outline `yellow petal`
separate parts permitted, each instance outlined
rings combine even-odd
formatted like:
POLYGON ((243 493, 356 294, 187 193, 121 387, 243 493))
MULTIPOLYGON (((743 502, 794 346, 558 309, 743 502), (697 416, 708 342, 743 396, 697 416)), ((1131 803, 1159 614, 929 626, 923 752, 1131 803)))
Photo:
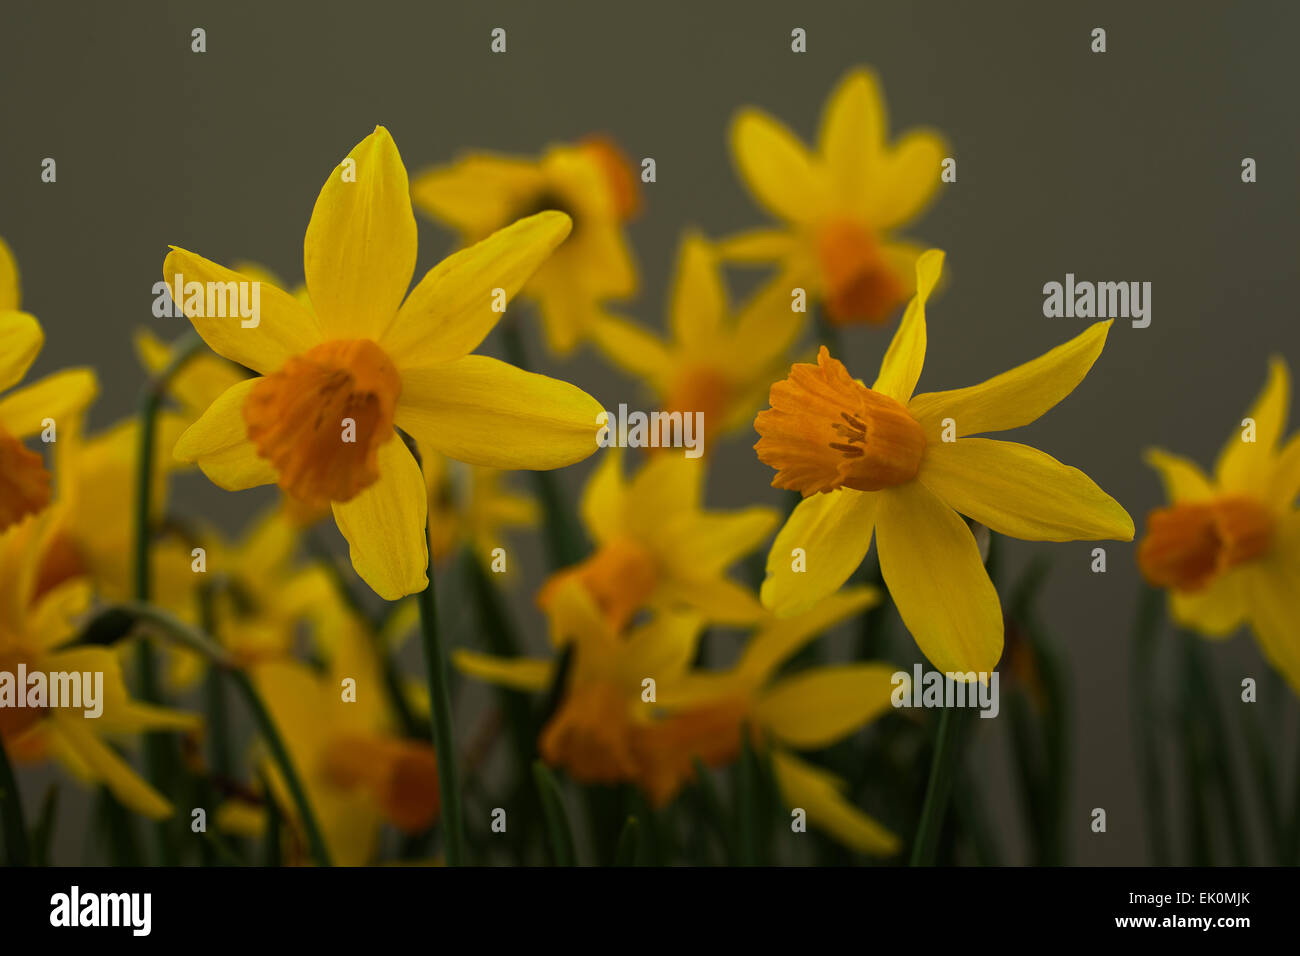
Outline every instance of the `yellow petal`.
MULTIPOLYGON (((16 262, 8 245, 0 238, 0 313, 18 310, 21 300, 21 288, 19 275, 16 262)), ((0 355, 4 355, 4 349, 0 347, 0 355)))
POLYGON ((903 319, 882 361, 878 377, 872 388, 897 400, 906 405, 910 401, 924 364, 927 342, 925 304, 941 275, 945 253, 936 249, 927 251, 916 262, 916 275, 917 291, 907 308, 903 319))
POLYGON ((647 624, 636 629, 627 637, 620 667, 621 675, 629 686, 639 691, 645 678, 653 678, 658 686, 669 686, 688 670, 695 657, 702 628, 702 621, 698 615, 691 613, 661 613, 654 616, 647 624))
POLYGON ((748 588, 722 577, 703 578, 681 575, 662 580, 656 589, 656 599, 671 607, 685 607, 697 612, 710 622, 736 626, 748 624, 764 617, 763 606, 748 588))
POLYGON ((918 480, 956 511, 1010 537, 1034 541, 1133 540, 1134 530, 1132 519, 1124 509, 1083 473, 1028 445, 980 438, 964 438, 952 443, 929 444, 918 480))
POLYGON ((937 669, 945 673, 992 672, 1000 657, 1003 645, 1003 624, 999 598, 984 568, 976 541, 964 521, 948 506, 917 481, 880 492, 882 500, 877 516, 877 547, 882 574, 901 617, 924 654, 937 669))
MULTIPOLYGON (((1265 560, 1253 567, 1246 580, 1251 619, 1261 648, 1269 662, 1281 673, 1296 694, 1300 696, 1300 548, 1292 547, 1286 559, 1265 560)), ((1298 536, 1293 532, 1290 537, 1294 539, 1298 536)))
POLYGON ((1216 480, 1221 490, 1247 492, 1262 495, 1266 493, 1272 473, 1273 458, 1287 422, 1290 400, 1289 369, 1281 357, 1275 356, 1270 361, 1268 378, 1264 388, 1245 418, 1254 422, 1253 441, 1246 441, 1247 427, 1244 423, 1234 430, 1221 452, 1214 469, 1216 480))
MULTIPOLYGON (((245 372, 225 359, 204 352, 190 358, 172 377, 168 389, 191 415, 198 416, 227 389, 237 384, 247 377, 245 372)), ((174 355, 173 347, 144 328, 134 335, 134 345, 140 361, 151 374, 157 375, 167 367, 174 355)))
POLYGON ((386 128, 379 126, 353 149, 347 158, 355 164, 342 163, 330 174, 317 199, 304 241, 304 272, 310 297, 325 338, 379 338, 397 314, 411 281, 417 253, 417 237, 407 174, 396 146, 386 128))
POLYGON ((876 179, 887 127, 885 106, 875 74, 865 69, 856 69, 846 75, 830 96, 824 109, 819 136, 820 151, 833 181, 837 195, 855 212, 865 212, 871 194, 879 191, 876 179))
POLYGON ((44 336, 41 326, 33 316, 15 311, 0 311, 0 392, 8 389, 21 380, 38 354, 44 342, 44 336))
MULTIPOLYGON (((797 312, 792 307, 789 276, 781 274, 764 284, 745 302, 736 315, 733 331, 728 335, 725 344, 726 354, 718 356, 724 367, 731 367, 737 379, 742 380, 769 373, 772 366, 781 365, 803 329, 808 317, 807 312, 797 312)), ((770 379, 764 382, 764 396, 770 379)), ((752 418, 752 408, 746 411, 752 418)))
POLYGON ((51 724, 60 740, 90 772, 93 778, 103 783, 123 805, 153 819, 164 819, 172 814, 172 805, 141 778, 111 749, 104 744, 88 727, 88 721, 83 718, 70 717, 57 712, 51 724))
MULTIPOLYGON (((244 327, 247 320, 240 317, 238 308, 224 308, 227 316, 207 315, 206 296, 192 308, 185 308, 186 302, 179 303, 196 330, 213 351, 231 361, 264 374, 276 371, 288 358, 321 343, 321 332, 315 316, 291 295, 275 286, 258 285, 259 307, 255 326, 244 327)), ((230 289, 229 283, 251 283, 255 280, 182 249, 173 246, 163 265, 163 278, 169 289, 175 290, 178 276, 185 287, 192 283, 218 283, 227 295, 230 289)))
POLYGON ((806 610, 839 588, 860 565, 870 547, 879 495, 842 488, 804 499, 794 510, 777 536, 767 559, 766 574, 761 591, 763 605, 781 617, 788 617, 806 610), (801 562, 805 569, 796 571, 795 549, 801 549, 801 562))
POLYGON ((879 229, 892 229, 916 217, 930 201, 939 187, 942 160, 951 153, 943 138, 932 131, 916 130, 905 135, 893 146, 888 149, 876 167, 876 179, 868 196, 866 216, 879 229))
POLYGON ((857 663, 811 669, 779 681, 762 694, 755 707, 755 717, 780 742, 799 749, 819 749, 830 745, 863 726, 891 707, 893 665, 870 663, 857 663))
POLYGON ((716 251, 721 258, 727 261, 745 264, 756 264, 785 259, 794 254, 798 244, 798 236, 792 230, 768 228, 749 231, 719 240, 716 244, 716 251))
POLYGON ((795 223, 803 223, 816 219, 827 206, 826 191, 813 157, 788 129, 768 115, 756 109, 746 108, 739 112, 731 127, 732 156, 742 178, 754 197, 777 217, 795 223))
POLYGON ((661 393, 667 390, 675 367, 672 357, 661 341, 653 334, 639 325, 617 316, 601 312, 590 326, 591 338, 608 360, 625 371, 646 381, 652 388, 661 393))
POLYGON ((419 441, 456 460, 501 469, 550 469, 564 466, 586 458, 596 451, 597 415, 603 411, 595 399, 571 384, 516 368, 485 356, 471 355, 442 366, 402 370, 402 389, 395 422, 419 441))
POLYGON ((479 680, 520 691, 539 692, 548 688, 552 682, 554 670, 554 661, 530 658, 504 658, 459 648, 453 651, 451 657, 453 665, 464 674, 479 680))
POLYGON ((666 550, 667 560, 696 577, 721 573, 738 559, 754 550, 769 536, 779 520, 776 510, 768 507, 754 506, 731 513, 695 513, 670 522, 661 540, 666 550))
POLYGON ((1158 449, 1149 449, 1143 456, 1146 463, 1157 471, 1165 488, 1167 498, 1170 503, 1176 503, 1209 499, 1215 494, 1209 480, 1197 465, 1188 459, 1168 453, 1158 449))
POLYGON ((412 185, 412 198, 418 208, 431 217, 449 224, 471 238, 481 237, 512 219, 545 184, 540 164, 532 160, 487 154, 473 154, 448 165, 434 168, 417 176, 412 185))
POLYGON ((427 273, 402 305, 397 317, 380 340, 399 368, 433 365, 453 361, 474 350, 502 317, 497 299, 498 289, 508 303, 570 232, 573 221, 562 212, 548 211, 514 222, 473 246, 450 255, 427 273))
POLYGON ((1279 511, 1289 510, 1300 492, 1300 433, 1296 433, 1286 444, 1279 453, 1275 462, 1271 481, 1265 498, 1279 511))
POLYGON ((199 419, 182 434, 173 451, 176 460, 197 463, 211 481, 226 490, 234 491, 276 482, 276 472, 270 462, 259 456, 253 443, 248 439, 243 414, 244 403, 258 379, 250 378, 224 392, 199 419))
POLYGON ((606 452, 588 479, 581 496, 579 509, 584 528, 595 543, 600 544, 607 542, 622 532, 624 527, 625 501, 626 486, 622 474, 622 455, 617 447, 606 452))
POLYGON ((379 447, 378 458, 380 478, 349 501, 332 503, 332 509, 339 529, 349 543, 350 559, 359 576, 383 599, 393 600, 421 591, 428 583, 426 572, 428 561, 426 528, 428 496, 421 470, 403 442, 395 436, 379 447))
POLYGON ((1102 351, 1112 319, 1094 324, 1078 336, 1037 358, 974 386, 961 389, 916 395, 908 409, 925 430, 928 438, 938 441, 944 418, 951 417, 955 423, 956 435, 962 436, 1013 429, 1034 421, 1072 392, 1082 380, 1102 351))
POLYGON ((852 805, 843 795, 844 783, 833 775, 796 758, 787 752, 777 749, 772 754, 773 771, 784 802, 790 807, 806 810, 808 823, 819 828, 858 852, 876 856, 892 856, 899 851, 899 841, 895 836, 873 819, 852 805))
POLYGON ((1249 611, 1249 604, 1251 567, 1243 566, 1215 575, 1204 589, 1194 592, 1170 590, 1169 595, 1170 614, 1179 625, 1209 637, 1221 638, 1229 636, 1236 632, 1249 611))
POLYGON ((717 260, 708 242, 697 234, 690 233, 683 240, 680 248, 672 287, 670 313, 671 328, 674 338, 688 350, 697 349, 713 341, 727 312, 726 292, 717 260))
POLYGON ((21 441, 41 431, 47 418, 59 423, 84 412, 98 394, 98 380, 92 368, 79 368, 60 371, 15 391, 0 399, 0 426, 21 441))
POLYGON ((750 686, 760 687, 783 663, 824 632, 844 620, 880 602, 882 594, 874 587, 859 586, 845 588, 819 601, 808 610, 798 615, 766 622, 748 641, 735 668, 750 686))

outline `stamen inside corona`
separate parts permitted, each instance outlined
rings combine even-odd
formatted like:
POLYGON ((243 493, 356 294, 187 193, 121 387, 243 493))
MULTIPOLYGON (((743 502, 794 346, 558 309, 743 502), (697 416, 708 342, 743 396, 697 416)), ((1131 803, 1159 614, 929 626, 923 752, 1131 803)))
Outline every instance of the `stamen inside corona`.
POLYGON ((856 382, 841 362, 832 358, 824 345, 819 352, 817 365, 795 363, 788 378, 771 386, 769 400, 772 406, 758 415, 754 424, 761 437, 755 446, 759 459, 777 470, 772 486, 798 490, 805 496, 844 487, 870 492, 910 481, 918 474, 925 447, 924 431, 901 403, 856 382))
POLYGON ((1218 575, 1265 553, 1271 545, 1275 519, 1266 507, 1249 497, 1225 497, 1213 501, 1178 504, 1150 512, 1147 521, 1147 533, 1138 549, 1138 564, 1148 581, 1156 586, 1191 592, 1202 590, 1218 575))
POLYGON ((396 403, 400 393, 400 376, 386 353, 372 340, 328 341, 288 360, 281 369, 256 382, 242 408, 248 435, 260 455, 277 468, 279 486, 308 507, 318 507, 349 500, 378 479, 378 448, 395 437, 393 426, 396 403))
POLYGON ((908 298, 908 290, 885 258, 879 243, 869 230, 856 222, 838 221, 822 227, 817 237, 817 248, 826 289, 825 302, 829 319, 836 324, 863 322, 875 324, 885 323, 897 306, 908 298))

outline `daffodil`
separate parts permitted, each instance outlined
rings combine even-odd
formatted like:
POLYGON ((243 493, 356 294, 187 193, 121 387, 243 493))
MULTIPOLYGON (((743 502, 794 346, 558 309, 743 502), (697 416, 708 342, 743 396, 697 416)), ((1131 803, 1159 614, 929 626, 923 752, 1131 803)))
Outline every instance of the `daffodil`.
POLYGON ((809 822, 862 853, 887 856, 898 852, 898 838, 845 799, 843 781, 797 757, 793 751, 824 749, 859 729, 889 709, 895 668, 881 663, 849 663, 811 668, 786 676, 777 676, 782 665, 819 634, 880 601, 875 589, 855 586, 833 595, 798 616, 782 619, 769 618, 748 641, 736 666, 725 672, 690 672, 663 685, 658 702, 667 714, 638 728, 634 747, 640 783, 656 805, 666 805, 694 775, 696 760, 713 767, 732 763, 740 754, 743 734, 750 733, 755 747, 768 748, 778 788, 787 806, 805 809, 809 822))
POLYGON ((124 805, 155 819, 171 815, 172 804, 137 775, 104 738, 126 737, 153 730, 191 730, 198 725, 194 716, 133 701, 129 697, 117 654, 108 647, 70 645, 77 635, 76 622, 89 604, 91 589, 88 579, 76 576, 38 594, 38 572, 58 524, 57 505, 0 534, 0 670, 14 674, 21 663, 27 672, 103 674, 102 711, 98 717, 86 717, 85 708, 52 707, 32 708, 0 707, 0 730, 6 751, 20 763, 55 759, 81 779, 105 784, 124 805))
POLYGON ((537 302, 550 349, 566 355, 587 334, 600 302, 633 296, 637 285, 636 265, 622 227, 639 209, 640 200, 635 170, 610 140, 594 136, 574 145, 556 145, 534 160, 478 152, 420 174, 411 186, 415 206, 430 217, 458 231, 465 243, 475 242, 519 218, 545 210, 559 210, 573 218, 573 231, 554 255, 543 264, 525 287, 526 294, 537 302))
POLYGON ((672 451, 653 455, 630 481, 624 477, 621 454, 612 449, 589 479, 579 504, 582 521, 597 549, 585 562, 554 574, 539 596, 544 606, 562 582, 580 580, 616 630, 621 630, 640 609, 692 609, 713 623, 738 624, 756 620, 763 612, 752 592, 726 577, 727 568, 766 539, 778 520, 774 509, 756 506, 731 513, 706 512, 701 506, 705 467, 703 459, 689 459, 672 451))
POLYGON ((727 292, 715 250, 705 239, 692 233, 681 242, 668 312, 672 342, 665 342, 634 323, 610 314, 602 315, 593 327, 593 338, 611 361, 647 382, 666 412, 701 413, 708 438, 749 424, 756 409, 761 406, 772 378, 785 363, 788 350, 800 332, 805 314, 792 309, 787 284, 777 283, 764 286, 734 317, 730 315, 727 292))
MULTIPOLYGON (((440 810, 436 754, 429 742, 402 738, 394 733, 385 703, 383 684, 358 620, 339 617, 335 656, 326 675, 290 659, 269 660, 252 667, 253 680, 273 719, 302 783, 334 863, 358 867, 374 860, 383 823, 389 823, 405 833, 418 834, 430 828, 440 810)), ((223 806, 218 817, 223 828, 255 834, 264 828, 266 816, 245 805, 231 802, 223 806)), ((278 767, 269 758, 262 761, 277 806, 292 816, 294 804, 278 767)))
POLYGON ((937 132, 913 130, 889 144, 885 106, 874 74, 860 68, 846 75, 829 99, 823 115, 816 149, 810 151, 783 125, 758 109, 748 108, 738 114, 730 129, 733 158, 743 181, 756 200, 783 224, 733 237, 721 245, 727 259, 749 263, 779 262, 788 286, 802 286, 822 300, 831 323, 885 323, 914 292, 914 265, 924 247, 894 234, 923 211, 940 185, 941 163, 949 149, 937 132))
POLYGON ((1086 475, 1027 445, 973 436, 1028 425, 1074 390, 1101 352, 1111 322, 1101 322, 1044 355, 976 386, 914 395, 927 347, 925 304, 941 273, 943 253, 933 249, 917 261, 917 294, 909 306, 870 389, 857 381, 822 347, 817 365, 796 364, 787 379, 772 386, 771 406, 756 418, 758 458, 777 470, 773 486, 798 490, 804 497, 774 541, 761 594, 764 605, 786 615, 812 605, 846 581, 867 554, 874 532, 881 572, 903 620, 927 658, 942 672, 992 672, 1002 651, 1003 623, 999 601, 964 515, 1007 537, 1046 541, 1133 539, 1133 522, 1125 510, 1086 475))
POLYGON ((442 562, 462 546, 468 546, 485 567, 492 564, 493 552, 504 545, 503 533, 508 530, 535 527, 538 520, 538 509, 533 498, 511 491, 505 484, 506 474, 498 470, 462 464, 430 450, 422 450, 422 462, 429 498, 430 551, 434 562, 442 562))
POLYGON ((98 388, 94 371, 83 368, 60 371, 23 388, 9 391, 23 379, 44 343, 44 332, 33 315, 20 311, 20 286, 17 265, 7 245, 0 239, 0 532, 29 515, 39 512, 49 504, 53 492, 52 479, 42 456, 24 446, 26 440, 53 427, 56 439, 60 423, 79 413, 93 400, 98 388))
POLYGON ((1150 450, 1145 457, 1162 479, 1171 505, 1151 511, 1138 552, 1138 565, 1149 583, 1169 590, 1171 615, 1179 624, 1212 638, 1227 637, 1249 622, 1265 655, 1300 695, 1300 513, 1294 506, 1300 487, 1300 433, 1282 444, 1291 400, 1288 366, 1281 358, 1273 358, 1264 389, 1248 413, 1241 432, 1230 436, 1219 455, 1211 478, 1192 461, 1160 450, 1150 450))
MULTIPOLYGON (((513 295, 570 231, 570 219, 561 212, 543 212, 508 226, 438 264, 407 295, 416 257, 416 231, 405 168, 388 131, 380 127, 357 146, 324 184, 305 235, 304 271, 313 309, 276 287, 261 287, 258 322, 205 315, 201 296, 187 297, 183 309, 214 352, 259 374, 226 390, 176 444, 176 457, 197 463, 215 484, 232 491, 274 482, 305 505, 330 505, 359 575, 383 598, 393 600, 427 586, 427 490, 420 468, 396 433, 395 425, 426 446, 466 463, 506 469, 548 469, 570 464, 595 452, 599 404, 573 385, 524 371, 487 357, 470 354, 502 315, 493 306, 513 295)), ((189 252, 174 248, 164 263, 164 281, 236 283, 252 280, 189 252)))
MULTIPOLYGON (((189 424, 196 420, 227 390, 245 381, 249 377, 245 371, 223 358, 205 351, 190 358, 172 377, 168 385, 168 391, 176 400, 182 414, 189 424)), ((151 375, 160 375, 176 357, 175 344, 166 343, 148 330, 139 330, 133 339, 137 357, 151 375)), ((255 276, 255 281, 264 281, 255 276)))
MULTIPOLYGON (((648 688, 669 686, 684 673, 693 658, 700 632, 699 616, 681 613, 658 614, 647 623, 624 633, 614 628, 587 591, 572 580, 558 586, 549 610, 552 643, 559 649, 572 645, 572 658, 560 704, 540 735, 539 750, 546 763, 563 768, 576 780, 585 783, 632 782, 642 774, 635 741, 637 728, 646 724, 654 715, 648 688)), ((501 658, 461 649, 452 654, 457 668, 476 678, 518 690, 542 692, 554 682, 555 659, 501 658)))

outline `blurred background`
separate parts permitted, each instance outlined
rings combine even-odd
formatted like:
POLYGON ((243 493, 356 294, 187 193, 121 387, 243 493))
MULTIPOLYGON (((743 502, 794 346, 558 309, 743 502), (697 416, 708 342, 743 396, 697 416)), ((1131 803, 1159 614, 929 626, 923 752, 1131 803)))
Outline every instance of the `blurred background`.
MULTIPOLYGON (((1209 465, 1262 386, 1270 353, 1299 363, 1297 213, 1300 134, 1293 107, 1300 8, 1292 3, 809 2, 547 2, 435 3, 81 2, 6 0, 0 11, 0 227, 22 270, 24 308, 40 318, 49 336, 33 375, 71 364, 95 364, 103 387, 90 424, 98 429, 132 412, 142 379, 130 336, 141 325, 174 339, 189 323, 151 317, 152 290, 169 243, 225 263, 250 258, 300 282, 303 234, 320 185, 338 161, 379 122, 389 127, 411 173, 474 148, 534 155, 549 143, 606 132, 632 157, 655 157, 659 181, 644 188, 645 210, 629 231, 643 277, 640 296, 621 311, 661 330, 666 284, 683 228, 718 236, 765 223, 730 166, 725 130, 739 106, 758 105, 811 139, 826 95, 851 66, 870 65, 881 78, 894 131, 924 125, 943 131, 958 162, 958 175, 908 235, 947 251, 951 283, 930 310, 930 349, 920 390, 970 385, 1066 341, 1088 322, 1042 316, 1043 283, 1076 278, 1153 283, 1152 325, 1138 331, 1119 321, 1097 366, 1073 396, 1016 437, 1084 470, 1126 506, 1139 525, 1164 496, 1139 454, 1155 443, 1209 465), (492 28, 507 29, 508 53, 489 52, 492 28), (57 159, 58 183, 40 182, 42 158, 57 159), (1258 183, 1241 183, 1242 158, 1258 161, 1258 183), (807 30, 807 54, 790 52, 792 28, 807 30), (1107 53, 1090 52, 1090 31, 1107 29, 1107 53), (207 53, 191 53, 192 28, 206 29, 207 53)), ((1085 864, 1138 864, 1146 860, 1130 700, 1133 614, 1139 583, 1132 544, 1107 543, 1108 573, 1090 573, 1092 544, 1031 545, 1008 541, 1002 556, 1010 578, 1037 552, 1053 558, 1039 609, 1072 681, 1069 860, 1085 864), (1108 833, 1089 832, 1089 812, 1106 808, 1108 833)), ((1028 858, 1005 720, 975 720, 972 767, 1008 862, 1028 858)), ((743 436, 716 449, 707 502, 714 508, 785 502, 743 436)), ((607 406, 649 407, 647 395, 588 348, 558 362, 526 328, 536 368, 577 383, 607 406)), ((177 482, 171 504, 234 530, 271 499, 262 493, 223 494, 195 474, 177 482)), ((1245 633, 1210 648, 1215 688, 1231 716, 1242 677, 1263 678, 1266 665, 1245 633)), ((543 647, 546 633, 530 598, 545 569, 537 539, 520 541, 515 613, 532 646, 543 647)), ((851 328, 844 335, 847 365, 869 377, 894 330, 851 328)), ((421 217, 418 276, 454 247, 454 237, 421 217)), ((97 858, 67 823, 86 809, 66 796, 59 861, 97 858)), ((1296 708, 1291 700, 1268 730, 1278 753, 1294 753, 1296 708)), ((456 702, 461 733, 485 698, 476 687, 456 702)), ((575 496, 595 457, 561 474, 575 496)), ((751 289, 759 273, 736 273, 732 291, 751 289)))

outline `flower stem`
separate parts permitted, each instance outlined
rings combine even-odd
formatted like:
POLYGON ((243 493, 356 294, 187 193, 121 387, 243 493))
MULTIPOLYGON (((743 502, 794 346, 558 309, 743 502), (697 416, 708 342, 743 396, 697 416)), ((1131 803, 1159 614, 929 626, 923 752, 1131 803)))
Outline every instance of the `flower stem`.
POLYGON ((30 864, 30 851, 20 795, 12 768, 3 745, 3 739, 0 737, 0 812, 3 816, 4 843, 6 854, 6 866, 26 866, 30 864))
MULTIPOLYGON (((151 567, 153 462, 156 440, 157 416, 171 378, 204 346, 197 332, 191 331, 179 340, 166 367, 146 385, 141 394, 138 414, 139 434, 136 465, 136 488, 134 518, 133 595, 139 603, 151 600, 151 567)), ((168 792, 174 764, 170 752, 167 735, 155 732, 145 735, 145 764, 150 781, 163 792, 168 792)), ((136 649, 139 695, 145 703, 156 704, 161 702, 152 647, 141 641, 136 649)), ((164 820, 157 825, 162 865, 175 865, 178 861, 172 830, 164 820)))
POLYGON ((571 866, 576 864, 571 827, 564 809, 558 785, 552 773, 541 761, 537 759, 532 766, 534 780, 543 808, 551 851, 553 864, 557 866, 571 866))
POLYGON ((417 597, 421 626, 421 633, 429 687, 432 718, 432 734, 439 774, 439 786, 446 860, 449 866, 458 866, 464 862, 464 834, 457 761, 451 722, 449 685, 445 652, 442 646, 438 620, 434 572, 430 566, 427 586, 417 597))
POLYGON ((958 759, 957 740, 961 716, 954 713, 958 708, 943 708, 941 712, 931 771, 919 824, 914 842, 910 866, 933 866, 936 855, 939 837, 946 813, 958 759))

